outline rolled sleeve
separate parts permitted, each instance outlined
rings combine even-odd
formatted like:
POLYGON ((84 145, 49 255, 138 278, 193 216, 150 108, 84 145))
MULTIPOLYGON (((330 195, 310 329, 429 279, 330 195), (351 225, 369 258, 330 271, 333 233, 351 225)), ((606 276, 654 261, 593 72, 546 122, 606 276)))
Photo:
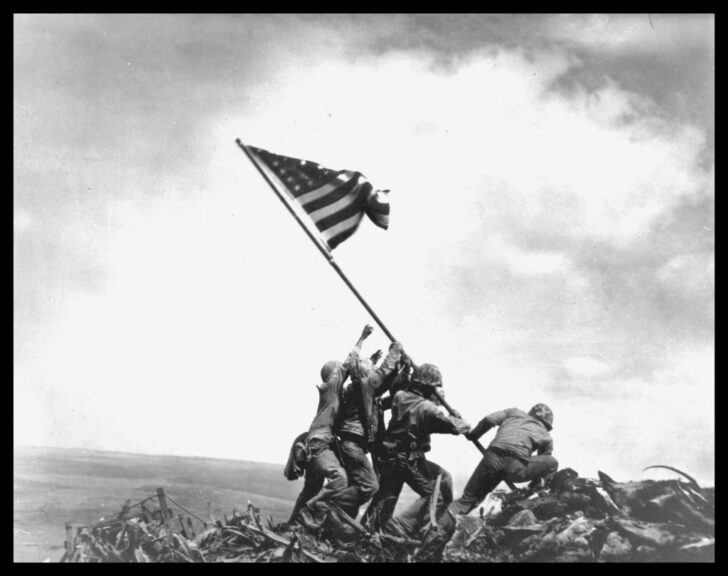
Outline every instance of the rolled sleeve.
POLYGON ((457 427, 454 421, 448 416, 443 413, 433 405, 423 409, 423 428, 428 433, 446 433, 457 434, 457 427))
POLYGON ((369 378, 365 379, 366 385, 372 394, 383 394, 386 390, 387 378, 393 373, 401 356, 401 352, 396 348, 390 348, 389 352, 382 363, 372 374, 369 378))

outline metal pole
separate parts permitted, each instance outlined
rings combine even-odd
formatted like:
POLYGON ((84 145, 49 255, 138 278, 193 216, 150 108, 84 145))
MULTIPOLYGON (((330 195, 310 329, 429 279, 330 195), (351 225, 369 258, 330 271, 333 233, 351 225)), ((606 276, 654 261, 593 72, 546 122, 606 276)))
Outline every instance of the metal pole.
POLYGON ((290 204, 286 196, 278 190, 276 186, 257 162, 254 157, 240 139, 236 139, 236 142, 276 194, 319 250, 342 279, 391 341, 396 340, 377 315, 356 289, 335 261, 330 251, 302 220, 290 204))
MULTIPOLYGON (((342 279, 391 341, 396 340, 392 334, 387 328, 369 305, 363 298, 343 272, 335 261, 331 253, 301 219, 297 213, 289 203, 288 199, 282 194, 257 162, 246 146, 240 139, 236 139, 236 143, 245 153, 249 159, 286 207, 329 263, 339 275, 342 279)), ((453 416, 460 417, 459 413, 452 408, 436 390, 435 393, 441 403, 448 411, 453 416)), ((485 449, 479 441, 474 440, 473 443, 482 454, 485 454, 485 449)))
POLYGON ((168 520, 171 516, 168 509, 166 499, 165 491, 163 487, 159 487, 157 490, 157 495, 158 501, 160 505, 160 510, 165 530, 166 541, 170 544, 172 543, 172 535, 168 520))
MULTIPOLYGON (((451 415, 458 418, 461 418, 461 416, 455 409, 454 410, 435 387, 433 392, 439 401, 448 412, 451 415)), ((484 457, 486 450, 483 446, 478 440, 471 440, 471 441, 481 453, 484 457)))

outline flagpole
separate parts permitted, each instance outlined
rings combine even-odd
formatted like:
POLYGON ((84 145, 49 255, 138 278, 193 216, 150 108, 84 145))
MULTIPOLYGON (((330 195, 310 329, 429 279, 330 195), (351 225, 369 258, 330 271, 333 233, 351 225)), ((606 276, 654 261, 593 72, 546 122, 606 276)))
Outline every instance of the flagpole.
MULTIPOLYGON (((238 138, 236 142, 272 189, 276 195, 283 203, 319 250, 361 303, 387 336, 393 342, 396 340, 391 333, 343 272, 335 261, 328 247, 325 247, 318 236, 313 233, 303 221, 291 205, 285 195, 277 187, 257 162, 244 143, 238 138)), ((435 387, 434 392, 440 402, 452 416, 461 417, 459 413, 449 405, 439 392, 435 387)), ((470 440, 480 452, 485 456, 485 449, 478 440, 470 440)))
POLYGON ((391 341, 395 341, 394 337, 374 311, 364 299, 335 261, 330 251, 309 228, 290 204, 285 194, 281 192, 257 162, 244 143, 239 138, 235 141, 245 153, 248 158, 296 220, 329 263, 361 303, 391 341))

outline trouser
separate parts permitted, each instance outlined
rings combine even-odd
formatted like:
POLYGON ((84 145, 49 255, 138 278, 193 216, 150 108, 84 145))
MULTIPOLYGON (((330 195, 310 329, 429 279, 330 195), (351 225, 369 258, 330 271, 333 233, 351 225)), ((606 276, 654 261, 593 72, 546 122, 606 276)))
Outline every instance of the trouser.
POLYGON ((349 485, 348 476, 340 460, 332 448, 331 443, 325 443, 314 438, 309 443, 311 458, 306 471, 306 483, 303 492, 299 497, 302 507, 315 497, 317 502, 327 502, 335 504, 346 510, 358 507, 358 492, 356 488, 349 485), (318 486, 318 491, 308 498, 307 486, 311 491, 318 486), (321 488, 324 482, 327 483, 321 488))
POLYGON ((342 459, 348 477, 349 485, 356 490, 356 501, 349 507, 342 506, 345 512, 353 518, 357 516, 359 507, 376 494, 379 489, 379 482, 362 443, 351 439, 341 439, 340 446, 342 459))
POLYGON ((315 471, 310 467, 306 470, 305 475, 304 486, 295 503, 288 522, 293 522, 298 513, 305 505, 313 497, 322 489, 325 479, 324 475, 317 471, 315 471))
POLYGON ((461 514, 467 514, 480 504, 491 491, 503 480, 519 483, 531 481, 547 476, 555 472, 558 467, 558 461, 550 455, 533 456, 525 462, 518 458, 501 453, 489 448, 472 474, 466 485, 462 496, 453 502, 447 509, 454 515, 461 514))
POLYGON ((442 473, 437 510, 439 516, 453 499, 452 478, 448 472, 435 463, 428 460, 422 455, 400 453, 384 461, 379 482, 380 486, 379 490, 375 495, 363 519, 364 523, 374 529, 381 527, 393 518, 394 509, 404 484, 408 485, 421 497, 396 517, 397 524, 407 532, 414 534, 422 526, 425 509, 429 504, 437 476, 442 473))

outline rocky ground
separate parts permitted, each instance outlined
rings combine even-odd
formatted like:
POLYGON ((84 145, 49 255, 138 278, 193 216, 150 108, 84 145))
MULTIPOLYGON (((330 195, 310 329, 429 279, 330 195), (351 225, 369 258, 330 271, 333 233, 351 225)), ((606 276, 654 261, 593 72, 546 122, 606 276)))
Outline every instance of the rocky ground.
POLYGON ((135 504, 127 502, 115 519, 91 526, 68 528, 64 562, 411 562, 423 561, 466 562, 709 562, 715 561, 714 489, 701 487, 686 474, 686 480, 645 480, 637 482, 617 482, 600 471, 598 480, 579 477, 575 470, 563 469, 538 490, 495 491, 480 508, 480 517, 460 517, 453 537, 444 548, 422 543, 438 533, 430 521, 419 538, 411 539, 370 532, 340 510, 332 507, 319 527, 290 526, 263 519, 253 503, 221 519, 205 518, 181 507, 161 493, 135 504))

